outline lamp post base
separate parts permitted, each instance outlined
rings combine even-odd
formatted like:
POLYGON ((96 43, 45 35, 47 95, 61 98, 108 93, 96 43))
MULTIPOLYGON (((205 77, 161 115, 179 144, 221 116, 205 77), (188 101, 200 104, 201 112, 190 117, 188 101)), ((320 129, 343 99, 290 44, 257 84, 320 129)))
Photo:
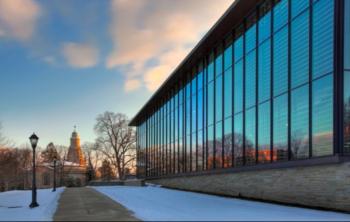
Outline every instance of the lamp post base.
POLYGON ((29 206, 30 208, 34 208, 39 206, 40 205, 36 202, 32 202, 29 206))

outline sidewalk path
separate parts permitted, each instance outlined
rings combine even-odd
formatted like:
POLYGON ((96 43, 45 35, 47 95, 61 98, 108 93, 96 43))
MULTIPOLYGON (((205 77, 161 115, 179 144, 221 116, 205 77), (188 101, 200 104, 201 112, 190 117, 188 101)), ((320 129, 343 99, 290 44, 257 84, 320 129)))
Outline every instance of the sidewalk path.
POLYGON ((138 219, 134 217, 132 212, 129 211, 121 205, 117 203, 108 197, 102 194, 91 188, 66 188, 64 192, 62 193, 57 210, 54 216, 54 221, 138 221, 138 219))

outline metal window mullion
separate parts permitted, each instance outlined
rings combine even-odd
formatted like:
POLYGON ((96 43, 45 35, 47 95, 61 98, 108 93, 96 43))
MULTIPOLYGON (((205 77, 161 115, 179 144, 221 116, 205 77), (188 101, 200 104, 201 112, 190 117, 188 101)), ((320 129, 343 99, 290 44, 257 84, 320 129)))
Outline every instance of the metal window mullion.
POLYGON ((313 65, 312 67, 313 61, 313 35, 312 37, 313 31, 313 0, 309 0, 309 96, 309 123, 309 158, 312 158, 312 151, 313 137, 312 126, 313 128, 312 113, 313 109, 312 107, 313 97, 312 99, 313 93, 312 95, 313 84, 312 80, 313 76, 313 65))
POLYGON ((288 0, 288 160, 291 160, 292 155, 291 146, 291 46, 292 48, 291 33, 292 26, 291 17, 292 17, 291 12, 291 1, 293 0, 288 0))
POLYGON ((256 106, 255 111, 255 162, 257 165, 258 161, 258 157, 259 145, 258 147, 259 141, 258 129, 259 125, 259 114, 258 116, 259 108, 259 53, 260 49, 259 40, 259 22, 260 16, 259 7, 256 7, 256 47, 255 66, 256 64, 255 71, 255 108, 256 106))
POLYGON ((271 34, 270 53, 270 162, 273 162, 274 155, 273 154, 273 145, 274 137, 273 135, 274 131, 273 126, 274 122, 273 118, 274 108, 273 103, 274 83, 274 65, 273 67, 274 61, 274 16, 275 18, 274 13, 275 8, 274 2, 272 2, 271 15, 271 34))
POLYGON ((334 15, 334 75, 333 94, 333 128, 334 132, 333 147, 333 153, 336 154, 344 155, 344 38, 345 40, 344 34, 345 4, 344 0, 335 0, 334 15))

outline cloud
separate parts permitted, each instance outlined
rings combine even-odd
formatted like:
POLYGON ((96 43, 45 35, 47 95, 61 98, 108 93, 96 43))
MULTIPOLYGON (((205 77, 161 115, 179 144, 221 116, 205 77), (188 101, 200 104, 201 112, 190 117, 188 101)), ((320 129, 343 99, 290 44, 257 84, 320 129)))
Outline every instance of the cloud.
POLYGON ((95 46, 87 44, 75 43, 70 42, 68 43, 64 43, 62 48, 62 52, 64 57, 69 65, 75 68, 87 68, 94 67, 98 62, 99 58, 99 54, 98 50, 95 46))
POLYGON ((39 5, 36 1, 30 0, 0 0, 0 36, 11 37, 21 41, 26 41, 32 38, 35 30, 37 21, 40 16, 42 11, 39 5))
MULTIPOLYGON (((225 11, 233 1, 231 0, 219 0, 215 1, 209 0, 163 0, 159 1, 153 0, 139 0, 135 1, 125 0, 115 0, 111 2, 111 8, 112 20, 110 26, 110 33, 113 43, 113 50, 107 58, 106 65, 107 68, 121 68, 127 80, 124 84, 129 84, 128 79, 138 79, 140 83, 136 86, 141 87, 143 83, 148 90, 153 91, 157 89, 160 85, 184 58, 198 41, 203 34, 209 30, 209 29, 225 11)), ((124 87, 127 91, 136 90, 138 87, 124 87)))
POLYGON ((140 88, 141 84, 140 80, 136 79, 127 79, 125 82, 124 89, 126 92, 130 92, 135 90, 139 88, 140 88))

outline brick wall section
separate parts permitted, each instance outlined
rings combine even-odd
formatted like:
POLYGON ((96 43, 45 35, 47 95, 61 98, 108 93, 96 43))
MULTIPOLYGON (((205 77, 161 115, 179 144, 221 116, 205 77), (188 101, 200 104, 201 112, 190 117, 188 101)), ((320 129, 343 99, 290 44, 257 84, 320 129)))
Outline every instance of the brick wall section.
POLYGON ((338 210, 350 212, 350 163, 347 162, 339 164, 323 165, 308 167, 299 167, 283 169, 271 169, 267 170, 233 173, 205 175, 199 176, 190 176, 173 178, 157 179, 148 182, 162 185, 168 187, 192 191, 196 191, 236 197, 238 196, 263 200, 268 201, 274 201, 284 203, 338 210))

